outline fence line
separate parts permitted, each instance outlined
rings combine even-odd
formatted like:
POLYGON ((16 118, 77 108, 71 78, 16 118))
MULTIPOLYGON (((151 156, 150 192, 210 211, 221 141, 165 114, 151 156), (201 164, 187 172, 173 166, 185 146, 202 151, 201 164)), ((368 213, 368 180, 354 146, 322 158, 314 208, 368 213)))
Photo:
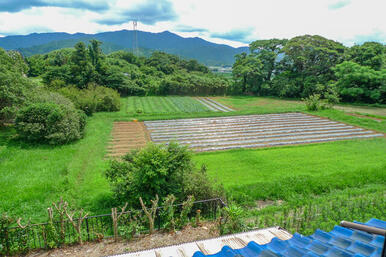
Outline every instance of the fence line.
MULTIPOLYGON (((77 242, 77 233, 71 223, 67 220, 64 221, 64 235, 60 235, 61 227, 60 221, 55 220, 53 224, 47 223, 31 224, 25 228, 15 227, 9 228, 6 232, 5 245, 2 246, 6 252, 20 252, 27 251, 31 249, 50 248, 51 241, 63 237, 60 244, 71 244, 77 242)), ((92 241, 97 239, 113 237, 113 222, 111 214, 112 213, 98 215, 88 216, 84 219, 81 225, 82 236, 81 236, 83 241, 92 241)), ((200 209, 202 217, 210 219, 216 219, 220 209, 226 205, 221 198, 216 198, 212 199, 195 201, 189 216, 192 218, 196 210, 200 209)), ((161 215, 163 206, 159 206, 156 211, 155 225, 155 229, 160 230, 165 222, 161 215)), ((123 220, 130 220, 131 215, 135 212, 141 214, 143 213, 143 210, 138 210, 134 211, 125 211, 122 216, 123 220)), ((181 210, 182 204, 175 204, 176 212, 177 214, 180 208, 181 210)), ((146 233, 148 230, 143 227, 138 233, 146 233)), ((0 241, 0 254, 2 251, 0 241)), ((73 219, 76 222, 80 219, 73 219)), ((120 223, 121 227, 123 225, 121 221, 120 223)))

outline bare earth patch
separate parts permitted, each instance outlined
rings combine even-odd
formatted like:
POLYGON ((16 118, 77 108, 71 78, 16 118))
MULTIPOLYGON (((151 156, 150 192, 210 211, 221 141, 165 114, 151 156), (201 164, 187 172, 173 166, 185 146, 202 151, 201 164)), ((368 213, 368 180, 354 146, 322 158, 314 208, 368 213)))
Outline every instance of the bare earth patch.
POLYGON ((152 235, 146 235, 127 241, 114 242, 113 239, 104 240, 100 243, 96 242, 86 243, 82 245, 70 246, 64 248, 51 250, 52 251, 38 251, 32 252, 27 255, 29 257, 49 257, 68 256, 81 257, 86 256, 90 257, 105 256, 149 249, 178 244, 200 240, 211 238, 219 236, 215 223, 211 222, 208 222, 199 227, 193 228, 195 227, 188 226, 182 230, 175 233, 164 233, 158 232, 152 235))
POLYGON ((354 113, 345 113, 348 115, 357 117, 361 118, 365 118, 377 121, 377 122, 381 122, 384 120, 377 118, 364 115, 362 115, 354 113))
POLYGON ((146 128, 142 122, 114 122, 112 132, 112 138, 109 145, 108 150, 108 157, 120 157, 124 155, 132 150, 137 149, 144 147, 146 143, 150 141, 149 135, 146 128))

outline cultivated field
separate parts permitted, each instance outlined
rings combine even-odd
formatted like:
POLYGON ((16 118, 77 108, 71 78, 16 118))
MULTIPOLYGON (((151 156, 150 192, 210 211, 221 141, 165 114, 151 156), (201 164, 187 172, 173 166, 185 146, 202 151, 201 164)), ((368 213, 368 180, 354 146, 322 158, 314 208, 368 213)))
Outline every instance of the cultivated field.
POLYGON ((145 127, 142 122, 114 122, 112 132, 112 138, 110 142, 110 146, 108 148, 108 157, 119 157, 127 153, 132 150, 142 148, 149 141, 149 137, 145 127))
MULTIPOLYGON (((126 111, 131 97, 123 98, 121 111, 109 113, 96 113, 88 119, 84 138, 71 144, 53 147, 48 145, 27 144, 14 139, 16 131, 11 127, 0 129, 0 212, 5 212, 16 217, 31 218, 33 222, 47 221, 47 207, 62 197, 78 209, 83 208, 90 214, 110 213, 112 207, 119 205, 113 199, 110 186, 104 175, 110 161, 105 156, 112 151, 113 136, 117 136, 114 142, 119 147, 125 142, 123 138, 129 135, 132 128, 138 142, 145 138, 143 131, 130 125, 121 125, 121 121, 132 122, 135 117, 139 122, 166 119, 192 119, 208 117, 230 117, 248 115, 272 114, 294 112, 305 112, 304 104, 298 101, 291 101, 272 98, 248 97, 210 97, 218 102, 235 110, 231 112, 216 112, 212 111, 192 112, 160 113, 154 108, 154 112, 136 113, 126 111)), ((354 139, 318 144, 250 149, 236 149, 224 151, 212 151, 192 154, 198 166, 205 164, 211 177, 225 186, 227 194, 241 204, 247 200, 251 203, 268 199, 289 202, 293 199, 299 204, 299 199, 304 198, 309 200, 318 197, 334 198, 341 190, 358 190, 358 194, 368 195, 373 192, 384 192, 386 181, 386 160, 386 140, 383 136, 362 140, 354 139)), ((328 119, 347 129, 363 128, 386 133, 386 119, 377 121, 364 117, 350 116, 339 110, 312 111, 312 115, 328 119)), ((153 97, 137 97, 145 102, 150 102, 153 97)), ((207 108, 195 99, 189 98, 196 103, 203 108, 207 108)))
POLYGON ((233 110, 211 99, 202 97, 203 98, 199 98, 176 96, 149 96, 147 97, 129 97, 127 101, 126 112, 130 114, 162 114, 185 113, 214 112, 228 112, 233 110))
POLYGON ((172 141, 177 141, 182 144, 187 145, 197 151, 208 151, 223 150, 239 148, 251 148, 310 143, 324 142, 340 140, 379 137, 384 134, 371 131, 322 118, 300 113, 288 113, 281 114, 255 115, 213 118, 171 120, 155 121, 147 121, 145 124, 150 133, 152 141, 160 144, 172 141))

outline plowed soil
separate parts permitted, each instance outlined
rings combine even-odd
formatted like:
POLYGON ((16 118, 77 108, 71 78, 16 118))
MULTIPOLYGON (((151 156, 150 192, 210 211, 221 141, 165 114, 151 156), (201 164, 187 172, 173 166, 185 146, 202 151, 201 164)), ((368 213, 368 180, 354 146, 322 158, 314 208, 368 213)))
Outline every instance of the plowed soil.
POLYGON ((150 140, 150 138, 146 128, 142 122, 114 122, 112 132, 112 138, 108 147, 108 152, 107 157, 120 157, 124 155, 132 150, 141 148, 145 146, 150 140))

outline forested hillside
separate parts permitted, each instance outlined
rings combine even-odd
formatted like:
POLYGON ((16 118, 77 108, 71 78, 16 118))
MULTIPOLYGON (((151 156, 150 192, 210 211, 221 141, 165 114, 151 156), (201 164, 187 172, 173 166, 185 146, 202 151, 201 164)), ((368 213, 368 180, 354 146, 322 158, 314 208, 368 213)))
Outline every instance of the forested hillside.
MULTIPOLYGON (((239 53, 248 51, 247 47, 234 48, 230 46, 212 43, 199 38, 184 38, 167 31, 160 33, 153 33, 141 31, 137 31, 138 45, 144 55, 149 56, 152 51, 161 51, 190 59, 195 59, 206 65, 232 65, 234 61, 234 56, 239 53)), ((107 54, 117 50, 132 49, 133 45, 133 31, 121 30, 123 31, 106 32, 95 34, 90 34, 78 33, 74 34, 62 33, 44 33, 38 34, 36 33, 24 36, 8 36, 0 39, 0 46, 8 50, 19 50, 23 55, 28 56, 36 54, 44 54, 54 50, 70 47, 79 42, 83 42, 87 44, 89 40, 95 39, 103 42, 102 49, 107 54)))
POLYGON ((90 83, 94 83, 108 87, 116 90, 122 95, 157 95, 176 94, 191 95, 224 94, 230 84, 227 79, 214 75, 207 67, 199 63, 195 60, 189 60, 181 59, 176 56, 157 51, 152 53, 149 58, 143 57, 138 57, 127 51, 118 51, 105 55, 102 50, 102 42, 95 40, 91 40, 88 47, 82 42, 76 44, 74 48, 63 49, 54 51, 44 55, 35 55, 27 58, 26 60, 30 68, 28 75, 32 77, 37 76, 41 76, 45 84, 52 88, 65 87, 69 85, 74 85, 79 88, 86 88, 90 83))
POLYGON ((369 42, 351 47, 346 47, 340 43, 318 36, 305 35, 286 40, 273 39, 269 40, 258 40, 250 43, 250 54, 244 53, 236 56, 236 60, 233 69, 234 85, 237 92, 243 94, 264 95, 295 98, 304 98, 312 95, 329 100, 335 103, 340 99, 345 102, 356 102, 386 104, 386 46, 375 42, 369 42))

